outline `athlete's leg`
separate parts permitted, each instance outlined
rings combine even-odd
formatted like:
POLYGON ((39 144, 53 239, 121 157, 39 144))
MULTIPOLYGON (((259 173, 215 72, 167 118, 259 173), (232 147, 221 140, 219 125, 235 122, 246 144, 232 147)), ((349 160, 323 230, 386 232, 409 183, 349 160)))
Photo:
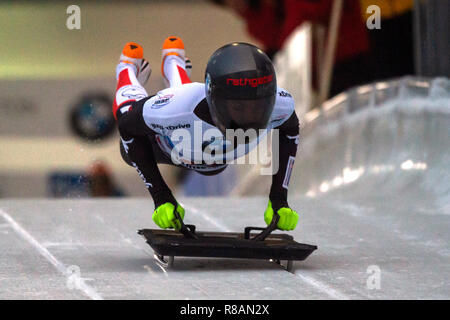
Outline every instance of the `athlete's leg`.
POLYGON ((147 63, 143 58, 143 50, 141 46, 131 42, 126 44, 122 52, 119 63, 116 68, 116 73, 117 85, 115 97, 113 105, 113 114, 117 119, 117 112, 126 112, 129 108, 132 102, 142 99, 149 96, 143 86, 150 75, 151 70, 147 63))
POLYGON ((175 36, 171 36, 166 39, 163 44, 162 56, 162 62, 161 69, 163 77, 167 81, 169 86, 172 87, 180 86, 187 83, 192 83, 186 71, 186 61, 185 54, 184 45, 181 39, 175 36))

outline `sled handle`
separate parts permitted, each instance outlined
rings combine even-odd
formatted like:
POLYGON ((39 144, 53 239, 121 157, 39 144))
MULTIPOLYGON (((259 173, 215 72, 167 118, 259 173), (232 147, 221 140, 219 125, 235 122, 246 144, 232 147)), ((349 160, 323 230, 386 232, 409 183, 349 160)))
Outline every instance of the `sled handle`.
POLYGON ((177 211, 175 209, 174 213, 177 220, 178 219, 181 225, 181 226, 180 230, 176 230, 182 233, 186 238, 193 239, 198 239, 198 237, 195 232, 195 226, 196 225, 184 224, 183 220, 177 211))
POLYGON ((271 234, 271 232, 277 229, 277 225, 280 218, 281 217, 277 214, 279 213, 274 213, 274 215, 270 224, 265 228, 261 228, 249 227, 245 228, 245 236, 244 234, 245 239, 247 239, 257 241, 261 241, 265 240, 265 238, 271 234), (250 232, 252 229, 255 230, 261 230, 263 231, 251 239, 250 238, 250 232))

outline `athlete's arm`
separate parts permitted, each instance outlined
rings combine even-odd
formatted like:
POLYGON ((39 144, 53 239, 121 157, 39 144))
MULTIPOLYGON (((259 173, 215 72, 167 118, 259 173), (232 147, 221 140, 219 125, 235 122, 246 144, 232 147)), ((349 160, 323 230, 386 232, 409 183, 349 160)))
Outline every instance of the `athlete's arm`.
POLYGON ((177 205, 177 203, 172 193, 161 175, 154 156, 152 146, 147 136, 155 133, 146 124, 143 118, 143 105, 150 97, 144 99, 131 103, 129 110, 123 113, 118 112, 118 126, 124 148, 133 165, 144 182, 155 203, 155 208, 167 202, 177 205))
MULTIPOLYGON (((299 138, 299 121, 297 116, 294 111, 290 117, 281 126, 274 128, 279 130, 279 160, 278 158, 279 167, 278 171, 272 176, 272 185, 270 191, 269 198, 272 202, 272 206, 275 211, 283 207, 289 207, 287 202, 288 186, 297 150, 299 138)), ((275 152, 273 156, 276 156, 275 152)))

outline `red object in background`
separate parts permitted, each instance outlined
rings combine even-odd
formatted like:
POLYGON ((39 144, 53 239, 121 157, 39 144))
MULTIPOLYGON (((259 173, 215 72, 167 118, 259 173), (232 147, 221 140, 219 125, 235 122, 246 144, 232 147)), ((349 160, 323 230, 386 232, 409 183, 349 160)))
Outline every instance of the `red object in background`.
POLYGON ((263 44, 265 53, 277 52, 280 48, 280 36, 281 26, 283 22, 283 18, 280 13, 278 1, 261 1, 258 9, 252 8, 252 6, 248 6, 247 9, 240 13, 246 21, 247 25, 247 30, 249 34, 263 44))
MULTIPOLYGON (((333 0, 287 0, 273 1, 261 0, 257 9, 248 4, 245 10, 239 12, 245 19, 247 23, 247 29, 251 36, 256 39, 264 45, 264 50, 270 53, 279 50, 283 45, 286 39, 298 26, 307 21, 327 26, 329 22, 333 0)), ((365 25, 362 19, 359 0, 344 0, 344 4, 342 16, 340 21, 339 36, 336 51, 336 61, 342 61, 368 51, 369 47, 368 33, 365 25)))
MULTIPOLYGON (((340 20, 337 45, 335 58, 338 62, 352 57, 369 50, 369 46, 368 33, 365 25, 362 19, 359 0, 344 0, 343 12, 340 20)), ((327 26, 329 22, 333 0, 319 0, 315 1, 307 0, 284 0, 285 12, 285 20, 280 33, 280 47, 289 35, 297 27, 306 21, 309 21, 327 26)))
POLYGON ((92 197, 104 197, 119 196, 123 196, 123 192, 117 187, 113 181, 111 171, 108 167, 105 162, 101 161, 96 161, 88 168, 87 172, 86 177, 88 184, 89 195, 92 197))
POLYGON ((101 161, 95 161, 95 162, 91 164, 87 171, 87 174, 90 176, 109 176, 111 173, 109 169, 105 163, 101 161))

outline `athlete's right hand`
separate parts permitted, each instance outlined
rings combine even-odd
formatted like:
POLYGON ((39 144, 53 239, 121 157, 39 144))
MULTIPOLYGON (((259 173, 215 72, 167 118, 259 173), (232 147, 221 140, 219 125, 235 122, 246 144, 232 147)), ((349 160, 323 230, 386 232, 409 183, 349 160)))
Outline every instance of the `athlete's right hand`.
MULTIPOLYGON (((175 205, 170 202, 167 202, 157 207, 152 216, 153 221, 162 229, 173 228, 177 230, 181 230, 181 222, 176 218, 175 213, 175 205)), ((185 210, 181 205, 177 204, 176 210, 181 218, 184 219, 185 210)))

